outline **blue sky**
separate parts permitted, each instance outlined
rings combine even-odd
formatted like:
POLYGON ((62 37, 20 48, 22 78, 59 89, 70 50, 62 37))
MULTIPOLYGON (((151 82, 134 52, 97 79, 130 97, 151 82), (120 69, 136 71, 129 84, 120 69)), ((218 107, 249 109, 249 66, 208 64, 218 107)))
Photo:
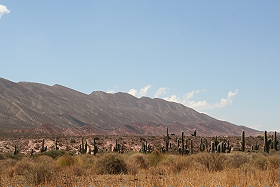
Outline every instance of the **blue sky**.
POLYGON ((229 1, 219 0, 212 1, 200 0, 179 0, 175 1, 157 0, 143 0, 139 1, 123 0, 100 1, 90 0, 82 1, 50 0, 46 1, 30 0, 26 1, 12 0, 0 0, 0 77, 16 81, 26 81, 39 82, 51 85, 56 83, 64 85, 86 93, 90 93, 95 90, 128 92, 137 96, 161 97, 167 100, 179 102, 220 119, 260 129, 279 130, 280 118, 280 107, 279 92, 280 88, 279 45, 279 1, 247 0, 233 0, 229 1))

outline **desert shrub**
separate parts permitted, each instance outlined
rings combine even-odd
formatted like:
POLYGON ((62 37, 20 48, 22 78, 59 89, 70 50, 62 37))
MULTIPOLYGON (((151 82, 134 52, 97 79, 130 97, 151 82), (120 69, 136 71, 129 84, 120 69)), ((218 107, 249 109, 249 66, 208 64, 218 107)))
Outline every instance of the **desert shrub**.
POLYGON ((28 172, 32 167, 32 161, 26 158, 24 159, 23 159, 17 162, 14 166, 12 170, 9 171, 14 173, 10 173, 10 176, 15 175, 13 174, 18 175, 23 175, 27 173, 25 172, 28 172))
POLYGON ((126 174, 127 172, 127 166, 123 159, 118 155, 116 154, 106 154, 98 159, 95 168, 98 174, 126 174))
POLYGON ((26 173, 25 171, 23 175, 27 184, 32 184, 37 185, 46 183, 50 182, 54 174, 54 166, 53 168, 52 164, 47 164, 38 162, 31 165, 31 166, 26 173))
POLYGON ((80 155, 76 157, 76 164, 80 167, 87 169, 87 168, 91 168, 93 165, 94 167, 95 161, 96 158, 91 155, 85 154, 84 155, 80 155))
POLYGON ((144 155, 140 154, 133 154, 128 160, 128 162, 132 163, 137 167, 143 169, 149 168, 148 167, 148 162, 144 155))
POLYGON ((68 155, 69 154, 65 155, 64 155, 58 158, 57 161, 58 166, 62 167, 66 167, 74 165, 75 161, 75 160, 74 156, 68 155))
POLYGON ((7 173, 9 177, 14 177, 15 175, 19 175, 23 177, 25 180, 26 184, 30 185, 32 184, 36 185, 49 182, 51 179, 55 168, 53 166, 53 159, 47 156, 39 156, 39 157, 35 159, 23 158, 24 159, 18 161, 11 167, 7 168, 7 173))
POLYGON ((13 170, 13 166, 15 165, 17 161, 12 159, 6 159, 4 160, 0 160, 0 174, 8 174, 10 177, 11 170, 13 170))
POLYGON ((239 168, 243 165, 249 162, 250 160, 249 156, 243 153, 233 153, 235 154, 228 155, 227 160, 225 162, 225 166, 231 168, 239 168))
POLYGON ((50 150, 52 151, 48 151, 41 154, 44 155, 54 158, 53 159, 63 156, 65 153, 64 151, 60 150, 50 150))
POLYGON ((204 167, 209 171, 220 171, 224 169, 226 158, 226 156, 222 154, 214 154, 204 153, 200 153, 196 155, 193 155, 193 159, 204 167))
POLYGON ((149 154, 147 157, 148 161, 150 166, 156 166, 165 158, 164 155, 158 152, 156 152, 149 154))
POLYGON ((252 165, 258 169, 263 170, 269 169, 268 168, 269 163, 267 157, 267 156, 264 155, 260 153, 258 153, 253 155, 252 154, 251 165, 252 165))
POLYGON ((5 158, 4 154, 0 154, 0 160, 4 160, 5 158))
POLYGON ((129 173, 134 174, 135 174, 139 171, 137 170, 143 169, 147 169, 149 164, 148 163, 147 158, 146 160, 145 155, 138 153, 137 154, 133 154, 128 157, 130 158, 128 158, 126 163, 127 163, 129 173))
POLYGON ((170 173, 173 174, 177 174, 181 172, 182 170, 191 168, 192 164, 193 164, 192 161, 193 160, 192 157, 180 156, 178 156, 170 155, 160 163, 160 165, 165 166, 166 170, 170 173))
POLYGON ((3 159, 1 160, 6 159, 12 159, 19 160, 24 157, 24 154, 19 154, 15 155, 12 153, 3 153, 5 154, 1 154, 0 159, 0 160, 3 159))
POLYGON ((75 176, 83 176, 85 173, 85 169, 82 168, 78 166, 72 166, 70 169, 72 174, 75 176))
POLYGON ((279 164, 280 161, 279 154, 275 154, 273 155, 268 157, 269 166, 270 168, 279 169, 280 167, 280 162, 279 164))

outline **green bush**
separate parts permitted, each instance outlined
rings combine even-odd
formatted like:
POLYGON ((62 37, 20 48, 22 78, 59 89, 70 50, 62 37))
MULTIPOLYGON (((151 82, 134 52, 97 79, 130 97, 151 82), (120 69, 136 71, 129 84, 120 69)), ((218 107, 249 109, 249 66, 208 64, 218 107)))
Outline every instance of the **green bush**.
POLYGON ((64 155, 66 153, 64 151, 60 150, 50 150, 52 151, 48 151, 41 154, 44 155, 52 157, 54 159, 55 159, 64 155))

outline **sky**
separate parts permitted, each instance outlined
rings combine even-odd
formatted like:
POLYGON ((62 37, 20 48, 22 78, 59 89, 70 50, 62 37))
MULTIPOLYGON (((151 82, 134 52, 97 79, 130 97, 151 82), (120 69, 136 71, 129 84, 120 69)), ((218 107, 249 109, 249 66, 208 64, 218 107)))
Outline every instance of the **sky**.
POLYGON ((171 101, 180 103, 216 118, 237 124, 251 127, 261 130, 279 130, 280 118, 280 101, 279 97, 280 85, 280 70, 279 1, 249 0, 217 0, 213 1, 201 0, 143 0, 139 1, 123 0, 88 0, 82 1, 50 0, 46 1, 30 0, 25 1, 13 0, 0 0, 0 77, 16 82, 21 81, 38 82, 50 85, 59 84, 87 93, 98 90, 109 92, 126 92, 138 97, 156 97, 171 101))

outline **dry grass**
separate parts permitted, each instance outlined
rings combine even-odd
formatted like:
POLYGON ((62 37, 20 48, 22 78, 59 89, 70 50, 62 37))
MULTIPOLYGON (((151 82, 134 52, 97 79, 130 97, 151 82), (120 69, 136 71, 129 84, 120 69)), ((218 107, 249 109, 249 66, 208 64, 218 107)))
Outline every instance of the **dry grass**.
POLYGON ((61 187, 87 186, 106 187, 135 186, 152 187, 156 186, 197 187, 203 186, 208 187, 214 187, 218 186, 229 187, 237 186, 242 187, 247 187, 251 186, 258 187, 263 187, 268 186, 275 187, 279 187, 279 153, 268 155, 260 153, 245 153, 215 154, 203 153, 187 156, 174 155, 155 153, 146 155, 137 153, 131 154, 100 154, 96 156, 88 155, 65 155, 57 157, 42 155, 32 158, 11 159, 11 158, 0 160, 0 186, 22 186, 26 185, 35 186, 63 186, 61 187))

